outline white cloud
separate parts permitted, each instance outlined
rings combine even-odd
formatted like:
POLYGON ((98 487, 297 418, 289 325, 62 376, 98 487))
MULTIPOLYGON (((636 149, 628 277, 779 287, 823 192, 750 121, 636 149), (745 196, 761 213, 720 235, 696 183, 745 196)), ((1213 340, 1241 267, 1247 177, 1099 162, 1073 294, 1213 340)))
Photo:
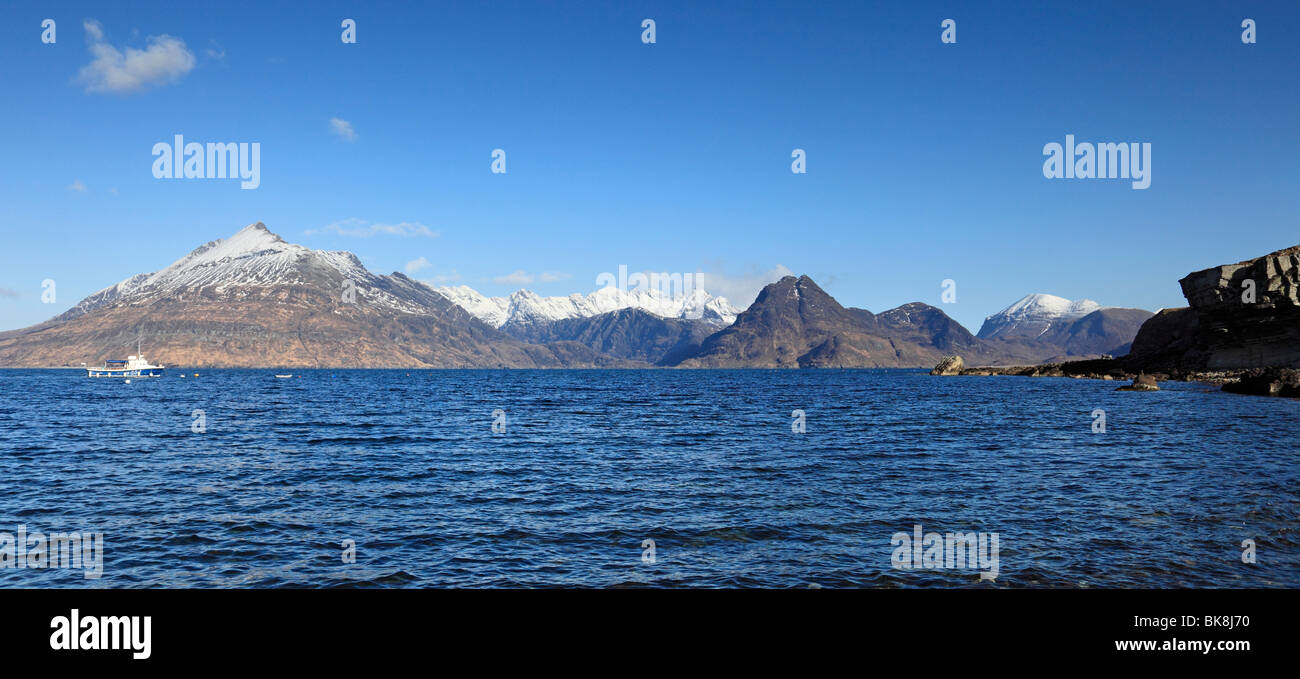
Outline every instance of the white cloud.
POLYGON ((532 283, 538 281, 545 283, 560 281, 572 278, 572 274, 565 272, 551 271, 543 272, 539 274, 532 274, 522 270, 517 270, 512 273, 496 277, 492 279, 494 283, 505 285, 523 285, 532 283))
POLYGON ((227 52, 214 40, 209 42, 212 46, 205 49, 204 52, 207 57, 216 61, 224 61, 227 52))
POLYGON ((86 187, 80 179, 76 179, 72 184, 67 187, 70 190, 78 192, 86 192, 86 187))
POLYGON ((356 140, 357 136, 350 122, 336 117, 330 119, 331 129, 333 133, 346 141, 351 142, 356 140))
POLYGON ((429 277, 418 279, 421 282, 432 287, 436 287, 442 285, 461 279, 461 275, 454 269, 446 274, 440 274, 429 277))
POLYGON ((410 274, 423 269, 431 267, 433 265, 423 256, 421 256, 416 259, 407 262, 405 266, 405 271, 410 274))
POLYGON ((522 285, 532 283, 535 279, 534 275, 529 274, 522 270, 517 270, 509 274, 493 278, 493 282, 502 285, 522 285))
POLYGON ((19 297, 19 293, 17 291, 6 288, 0 288, 0 297, 5 298, 12 299, 16 299, 19 297))
POLYGON ((793 273, 788 267, 777 263, 773 268, 763 271, 751 269, 742 274, 733 276, 722 272, 700 272, 697 279, 699 286, 712 295, 724 297, 734 306, 746 309, 754 300, 763 287, 793 273))
POLYGON ((434 238, 440 236, 439 232, 430 229, 426 226, 417 222, 402 222, 395 224, 374 223, 355 218, 349 218, 326 226, 319 229, 309 229, 304 233, 311 235, 326 233, 332 233, 342 236, 368 238, 376 235, 419 236, 434 238))
POLYGON ((102 26, 94 19, 87 19, 83 23, 93 60, 81 69, 78 79, 85 84, 87 92, 106 92, 123 94, 142 90, 148 87, 176 81, 194 68, 195 58, 181 39, 165 35, 148 37, 148 48, 143 50, 127 47, 122 51, 105 42, 102 26))

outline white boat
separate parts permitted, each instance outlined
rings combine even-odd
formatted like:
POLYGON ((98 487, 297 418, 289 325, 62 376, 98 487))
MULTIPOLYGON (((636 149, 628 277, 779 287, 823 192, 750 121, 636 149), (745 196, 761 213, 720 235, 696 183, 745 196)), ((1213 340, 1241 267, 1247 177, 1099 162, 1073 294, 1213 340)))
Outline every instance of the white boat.
POLYGON ((138 343, 137 355, 130 355, 126 360, 106 360, 104 367, 86 367, 88 377, 163 377, 164 366, 150 364, 140 352, 138 343))

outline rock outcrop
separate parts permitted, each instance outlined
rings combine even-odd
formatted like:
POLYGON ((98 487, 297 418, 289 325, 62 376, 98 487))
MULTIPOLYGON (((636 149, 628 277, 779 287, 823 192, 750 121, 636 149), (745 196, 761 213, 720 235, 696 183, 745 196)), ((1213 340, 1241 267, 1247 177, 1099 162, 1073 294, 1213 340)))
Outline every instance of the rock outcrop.
POLYGON ((1115 391, 1159 391, 1159 387, 1156 379, 1150 375, 1140 374, 1135 377, 1130 385, 1118 387, 1115 391))
POLYGON ((1234 393, 1267 396, 1300 397, 1300 371, 1287 368, 1269 368, 1267 369, 1253 369, 1248 371, 1237 381, 1224 384, 1221 390, 1234 393))
POLYGON ((1274 367, 1300 367, 1300 245, 1254 259, 1195 272, 1180 280, 1183 293, 1198 317, 1194 348, 1202 354, 1207 369, 1274 367))
POLYGON ((1133 371, 1158 371, 1181 375, 1212 371, 1228 371, 1272 367, 1300 367, 1300 245, 1253 259, 1194 272, 1179 281, 1189 307, 1164 310, 1144 323, 1134 340, 1129 354, 1122 360, 1126 368, 1133 371))
POLYGON ((931 370, 930 374, 938 376, 949 376, 961 374, 964 367, 964 360, 959 356, 954 355, 945 358, 931 370))

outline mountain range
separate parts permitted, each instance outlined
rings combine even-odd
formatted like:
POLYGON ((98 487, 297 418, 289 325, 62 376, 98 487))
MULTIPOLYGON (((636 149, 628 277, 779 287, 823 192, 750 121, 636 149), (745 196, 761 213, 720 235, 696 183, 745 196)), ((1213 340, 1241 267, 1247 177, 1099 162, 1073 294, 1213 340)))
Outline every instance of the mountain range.
POLYGON ((631 308, 643 310, 660 317, 703 320, 714 326, 730 326, 739 312, 725 298, 712 296, 698 287, 679 295, 667 294, 657 288, 623 290, 611 285, 586 295, 574 294, 563 297, 543 297, 527 290, 520 290, 507 297, 487 297, 467 286, 440 286, 435 290, 489 325, 500 328, 596 316, 608 312, 631 308))
POLYGON ((36 367, 89 364, 131 353, 140 339, 150 360, 167 365, 221 367, 522 368, 571 367, 928 367, 947 354, 960 353, 974 364, 1022 364, 1111 353, 1127 348, 1149 311, 1105 308, 1087 300, 1073 302, 1048 295, 1031 295, 988 318, 976 336, 935 307, 917 301, 880 313, 842 306, 808 277, 788 276, 765 287, 744 312, 698 288, 675 298, 653 290, 623 291, 610 286, 585 295, 546 298, 523 289, 507 297, 487 297, 466 286, 434 288, 396 272, 386 276, 370 273, 352 253, 314 250, 287 242, 257 222, 227 238, 206 243, 159 272, 135 275, 89 296, 66 312, 42 324, 0 333, 0 367, 36 367))

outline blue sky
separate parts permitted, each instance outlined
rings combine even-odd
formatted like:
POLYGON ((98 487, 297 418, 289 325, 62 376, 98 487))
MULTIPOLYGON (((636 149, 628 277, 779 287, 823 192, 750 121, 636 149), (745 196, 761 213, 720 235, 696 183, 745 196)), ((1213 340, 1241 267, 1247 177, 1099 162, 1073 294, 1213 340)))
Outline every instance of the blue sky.
POLYGON ((86 295, 135 273, 160 269, 197 246, 259 220, 288 240, 316 248, 352 250, 378 274, 401 270, 422 256, 429 264, 411 275, 505 295, 521 285, 504 281, 516 271, 541 295, 591 291, 597 275, 626 264, 633 270, 710 273, 725 291, 743 291, 781 270, 810 275, 843 304, 881 311, 913 300, 936 304, 974 332, 985 316, 1034 291, 1151 309, 1184 304, 1176 280, 1190 271, 1299 244, 1300 5, 1292 2, 1189 3, 731 2, 672 3, 7 3, 2 11, 3 161, 0 165, 0 330, 26 326, 58 314, 86 295), (1119 180, 1048 180, 1042 175, 1043 146, 1070 134, 1085 141, 1152 143, 1152 184, 1144 191, 1119 180), (237 180, 160 180, 152 177, 152 146, 179 133, 189 141, 261 143, 261 187, 242 191, 237 180), (181 42, 193 66, 168 62, 176 51, 150 53, 155 61, 79 76, 94 61, 87 19, 103 27, 97 43, 122 53, 181 42), (413 225, 404 232, 358 237, 331 225, 413 225), (1258 44, 1242 45, 1240 23, 1246 16, 1257 21, 1258 44), (957 304, 940 304, 942 280, 957 281, 957 304), (957 44, 942 45, 940 22, 957 21, 957 44), (41 281, 57 281, 57 304, 41 304, 41 281), (357 21, 357 44, 341 43, 342 19, 357 21), (789 171, 794 148, 807 151, 807 174, 789 171), (507 152, 507 174, 490 173, 491 151, 507 152), (40 42, 44 18, 57 21, 57 43, 40 42), (656 20, 656 44, 640 42, 644 18, 656 20), (346 120, 356 137, 347 139, 331 126, 331 119, 346 120))

